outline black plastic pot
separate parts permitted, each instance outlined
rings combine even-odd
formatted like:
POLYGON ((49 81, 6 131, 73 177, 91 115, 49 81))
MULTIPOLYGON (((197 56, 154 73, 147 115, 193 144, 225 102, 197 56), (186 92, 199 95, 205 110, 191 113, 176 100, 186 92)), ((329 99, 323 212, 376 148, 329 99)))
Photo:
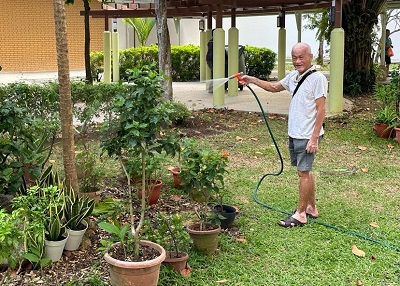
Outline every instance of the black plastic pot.
POLYGON ((220 220, 221 224, 221 228, 224 229, 229 228, 232 224, 236 216, 236 213, 237 211, 235 207, 228 205, 215 205, 213 209, 214 211, 225 218, 220 220))

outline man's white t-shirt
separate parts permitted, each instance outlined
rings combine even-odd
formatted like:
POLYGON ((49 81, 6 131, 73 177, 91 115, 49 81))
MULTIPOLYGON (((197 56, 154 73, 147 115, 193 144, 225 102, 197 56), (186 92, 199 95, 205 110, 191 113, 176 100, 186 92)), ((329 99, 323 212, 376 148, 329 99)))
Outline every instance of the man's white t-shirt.
MULTIPOLYGON (((313 132, 317 114, 316 105, 315 100, 323 96, 327 98, 328 82, 325 76, 320 72, 312 73, 306 78, 298 89, 296 93, 292 98, 289 109, 288 124, 288 135, 293 138, 298 139, 310 139, 313 132)), ((293 93, 298 83, 301 79, 308 71, 306 71, 298 78, 298 71, 295 70, 290 73, 280 81, 281 85, 293 95, 293 93)), ((321 128, 320 135, 324 134, 323 128, 321 128)), ((309 70, 315 70, 314 65, 309 70)))

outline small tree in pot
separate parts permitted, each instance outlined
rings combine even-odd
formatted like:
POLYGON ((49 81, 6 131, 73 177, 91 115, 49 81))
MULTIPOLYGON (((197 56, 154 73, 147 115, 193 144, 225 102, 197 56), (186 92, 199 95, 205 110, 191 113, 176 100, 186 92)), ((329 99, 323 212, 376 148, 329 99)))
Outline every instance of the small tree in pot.
MULTIPOLYGON (((163 126, 170 123, 168 114, 170 111, 162 99, 160 82, 162 78, 153 68, 145 66, 141 69, 136 69, 132 71, 132 80, 134 84, 131 89, 127 94, 117 96, 114 102, 114 107, 113 111, 116 116, 115 122, 107 123, 106 130, 109 137, 103 142, 103 147, 107 150, 108 154, 118 157, 128 182, 129 215, 130 219, 130 234, 134 246, 132 251, 125 251, 127 258, 131 261, 138 260, 141 253, 141 248, 140 231, 142 227, 146 213, 147 203, 146 196, 142 196, 139 216, 139 220, 137 223, 132 203, 133 197, 133 187, 131 183, 131 177, 125 164, 127 155, 135 153, 139 155, 141 166, 141 190, 142 194, 146 193, 147 186, 146 165, 146 155, 152 152, 174 152, 174 144, 169 141, 167 137, 163 136, 161 131, 163 126)), ((119 280, 116 273, 111 272, 111 283, 115 285, 137 285, 124 280, 119 280)), ((158 260, 160 264, 165 259, 165 251, 162 247, 158 246, 158 250, 160 251, 158 260)), ((102 228, 112 233, 115 225, 108 223, 103 223, 102 228)), ((149 284, 138 279, 135 283, 149 285, 153 285, 154 281, 149 284)), ((127 250, 124 244, 128 242, 124 239, 121 240, 120 246, 127 250)), ((157 278, 155 284, 158 280, 159 266, 158 264, 157 278)), ((111 261, 105 254, 106 260, 111 261)))

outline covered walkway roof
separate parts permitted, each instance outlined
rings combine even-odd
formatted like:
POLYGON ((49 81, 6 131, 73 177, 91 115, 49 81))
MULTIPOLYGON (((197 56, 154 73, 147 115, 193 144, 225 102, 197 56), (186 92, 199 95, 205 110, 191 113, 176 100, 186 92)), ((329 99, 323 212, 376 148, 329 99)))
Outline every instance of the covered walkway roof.
MULTIPOLYGON (((279 12, 292 12, 308 10, 314 10, 320 8, 327 8, 332 4, 332 0, 166 0, 167 4, 167 17, 199 17, 220 14, 230 16, 233 11, 235 15, 258 15, 275 14, 279 12)), ((154 11, 155 5, 152 0, 112 0, 103 5, 103 10, 90 10, 90 15, 94 17, 108 18, 143 17, 154 17, 155 13, 154 11)))

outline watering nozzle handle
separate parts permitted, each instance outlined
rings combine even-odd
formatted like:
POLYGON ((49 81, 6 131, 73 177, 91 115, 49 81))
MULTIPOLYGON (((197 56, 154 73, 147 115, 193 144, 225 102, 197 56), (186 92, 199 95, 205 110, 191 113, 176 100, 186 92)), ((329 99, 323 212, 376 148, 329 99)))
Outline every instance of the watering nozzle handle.
POLYGON ((230 76, 229 79, 231 79, 236 78, 240 84, 244 85, 248 84, 242 79, 243 72, 241 72, 230 76))

